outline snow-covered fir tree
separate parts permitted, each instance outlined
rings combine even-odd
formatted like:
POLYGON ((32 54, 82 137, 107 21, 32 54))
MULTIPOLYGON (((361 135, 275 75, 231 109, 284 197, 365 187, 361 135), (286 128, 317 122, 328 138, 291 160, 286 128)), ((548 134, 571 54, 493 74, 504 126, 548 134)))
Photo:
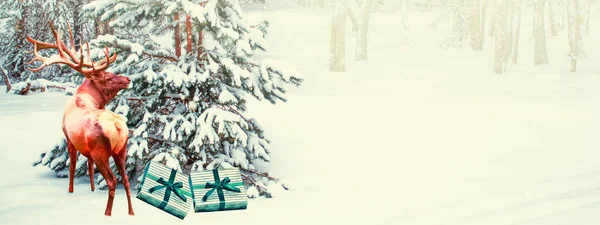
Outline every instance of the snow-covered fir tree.
POLYGON ((47 25, 47 21, 53 21, 54 25, 59 29, 66 29, 68 23, 72 22, 67 4, 64 1, 58 0, 36 1, 32 0, 4 0, 0 2, 0 53, 0 65, 5 69, 13 82, 23 81, 29 79, 44 77, 45 78, 52 78, 61 76, 64 72, 58 67, 54 67, 41 73, 30 73, 26 68, 25 64, 32 57, 25 53, 32 50, 31 45, 27 42, 26 37, 28 35, 35 39, 47 42, 53 42, 53 37, 47 25))
MULTIPOLYGON (((245 21, 239 0, 154 0, 150 1, 100 0, 84 5, 82 14, 108 22, 115 31, 115 35, 101 35, 90 42, 92 56, 102 57, 101 49, 104 45, 118 52, 119 59, 108 69, 115 73, 126 75, 132 80, 132 88, 125 90, 106 106, 108 110, 127 116, 130 133, 128 147, 127 173, 133 178, 140 177, 144 165, 151 160, 159 161, 185 172, 217 168, 237 167, 241 169, 243 178, 248 186, 248 196, 253 197, 263 195, 270 196, 274 190, 285 188, 285 184, 270 175, 257 165, 259 161, 270 162, 270 143, 257 120, 243 115, 246 108, 246 100, 250 97, 275 103, 285 100, 286 88, 291 85, 299 86, 302 81, 300 73, 285 62, 273 59, 255 60, 255 52, 266 49, 267 21, 253 25, 245 21)), ((33 165, 46 165, 63 177, 68 174, 68 154, 64 142, 53 149, 41 154, 40 159, 33 165)), ((81 155, 77 163, 76 177, 84 176, 86 172, 86 158, 81 155)), ((98 176, 101 189, 105 186, 102 176, 98 176)), ((111 166, 116 170, 111 158, 111 166)))

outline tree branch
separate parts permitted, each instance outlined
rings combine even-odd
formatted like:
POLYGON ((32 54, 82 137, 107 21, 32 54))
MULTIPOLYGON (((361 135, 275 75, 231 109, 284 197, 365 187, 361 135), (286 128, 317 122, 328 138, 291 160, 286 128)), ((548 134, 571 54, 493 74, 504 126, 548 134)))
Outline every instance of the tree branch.
POLYGON ((169 56, 154 55, 144 51, 144 52, 141 53, 144 55, 149 56, 154 58, 158 58, 166 60, 173 62, 177 62, 177 59, 169 56))
POLYGON ((242 173, 242 178, 246 180, 250 183, 256 186, 259 191, 259 192, 266 193, 267 193, 267 187, 266 187, 254 178, 251 176, 246 175, 242 173))
MULTIPOLYGON (((177 62, 178 61, 176 58, 169 56, 157 55, 149 53, 145 51, 143 51, 142 54, 143 56, 147 56, 149 57, 162 59, 173 62, 177 62)), ((119 48, 119 46, 117 45, 110 44, 106 47, 119 48)), ((122 47, 119 49, 130 50, 130 48, 124 48, 122 47)))
POLYGON ((141 102, 142 103, 148 99, 144 99, 132 97, 128 97, 127 99, 126 97, 126 100, 137 101, 141 102))
POLYGON ((258 64, 250 62, 245 62, 246 64, 257 67, 260 67, 258 64))
MULTIPOLYGON (((138 101, 143 102, 148 100, 152 97, 127 97, 126 100, 134 101, 138 101)), ((184 101, 188 100, 187 101, 193 100, 187 97, 183 99, 180 98, 182 97, 176 96, 163 96, 160 98, 167 99, 171 99, 184 101)))
POLYGON ((27 95, 29 92, 31 87, 31 83, 29 82, 24 88, 19 91, 19 95, 27 95))
POLYGON ((264 172, 262 173, 255 170, 252 170, 240 168, 240 170, 246 172, 258 175, 264 177, 266 177, 271 180, 278 181, 279 181, 279 179, 271 176, 266 172, 264 172))
MULTIPOLYGON (((177 145, 177 144, 171 141, 160 138, 158 136, 150 134, 147 135, 147 139, 149 139, 158 142, 166 143, 172 145, 177 145)), ((129 133, 130 135, 134 133, 134 131, 130 129, 129 128, 129 133)))

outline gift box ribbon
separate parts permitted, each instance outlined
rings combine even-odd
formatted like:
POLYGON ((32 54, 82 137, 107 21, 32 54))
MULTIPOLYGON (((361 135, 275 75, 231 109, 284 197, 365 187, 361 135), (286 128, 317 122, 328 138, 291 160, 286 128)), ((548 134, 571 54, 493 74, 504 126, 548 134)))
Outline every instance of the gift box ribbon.
POLYGON ((186 198, 183 194, 188 194, 183 189, 182 191, 183 186, 183 182, 174 182, 176 174, 177 174, 177 170, 171 170, 171 172, 168 181, 165 181, 162 177, 158 178, 150 174, 147 174, 148 177, 152 179, 157 181, 161 185, 155 186, 149 189, 149 193, 160 190, 161 189, 166 188, 162 203, 157 208, 164 209, 167 205, 169 200, 172 192, 178 197, 186 203, 186 198))
POLYGON ((223 210, 225 207, 225 198, 223 190, 226 190, 234 192, 241 192, 241 190, 233 185, 243 185, 243 182, 231 183, 230 178, 226 176, 222 181, 219 176, 218 170, 213 170, 213 175, 215 182, 213 183, 208 182, 195 188, 199 188, 210 189, 202 198, 202 202, 206 202, 211 195, 217 190, 218 197, 220 202, 219 205, 219 210, 223 210))

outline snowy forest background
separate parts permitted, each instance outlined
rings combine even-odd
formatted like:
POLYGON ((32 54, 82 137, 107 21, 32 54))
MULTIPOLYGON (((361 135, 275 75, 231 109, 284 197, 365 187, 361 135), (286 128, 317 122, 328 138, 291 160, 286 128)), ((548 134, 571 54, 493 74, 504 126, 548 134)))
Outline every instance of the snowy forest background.
MULTIPOLYGON (((130 77, 134 85, 117 96, 106 108, 127 117, 130 130, 127 171, 136 185, 145 164, 152 159, 183 171, 236 167, 241 169, 251 198, 281 196, 283 200, 253 201, 249 207, 279 210, 281 205, 292 204, 291 213, 279 213, 279 224, 302 211, 314 216, 290 222, 300 225, 324 216, 335 222, 378 224, 508 224, 592 224, 600 218, 592 213, 600 200, 597 132, 600 128, 598 100, 600 29, 600 1, 592 0, 142 0, 4 0, 0 4, 0 73, 4 87, 0 102, 0 142, 18 150, 23 147, 12 139, 46 136, 40 130, 53 132, 43 141, 24 144, 31 147, 13 164, 25 171, 17 174, 47 174, 50 168, 52 177, 68 177, 69 161, 64 139, 56 128, 61 123, 39 121, 61 115, 63 105, 84 78, 67 67, 51 66, 35 74, 27 70, 32 47, 24 37, 54 42, 47 21, 51 21, 64 35, 71 24, 77 49, 81 40, 89 42, 93 58, 101 58, 103 45, 118 53, 120 59, 108 70, 130 77), (365 176, 401 188, 393 197, 383 191, 361 200, 354 193, 329 182, 358 182, 357 187, 370 188, 365 176), (280 190, 303 188, 304 194, 282 195, 280 190), (323 202, 344 205, 332 211, 323 202)), ((15 197, 7 197, 1 216, 20 210, 23 203, 15 197)), ((71 197, 49 193, 35 204, 45 205, 71 197)), ((88 177, 85 156, 78 157, 76 177, 88 177)), ((34 184, 5 172, 2 176, 26 186, 34 184)), ((85 195, 85 201, 104 203, 104 195, 85 195)), ((95 179, 101 190, 107 186, 98 172, 95 179)), ((36 218, 14 219, 5 221, 20 224, 36 218)), ((83 209, 98 214, 102 204, 83 209)), ((55 184, 46 176, 39 175, 45 181, 34 185, 55 184)), ((76 188, 77 195, 83 192, 86 178, 76 188)), ((74 198, 67 211, 81 207, 74 198)), ((56 191, 66 190, 66 181, 56 185, 56 191)), ((48 221, 61 221, 59 212, 48 221)), ((123 202, 117 195, 116 212, 123 202)), ((0 156, 13 159, 10 150, 0 156)), ((0 186, 16 190, 19 186, 0 186)), ((133 208, 145 206, 137 201, 133 208)))

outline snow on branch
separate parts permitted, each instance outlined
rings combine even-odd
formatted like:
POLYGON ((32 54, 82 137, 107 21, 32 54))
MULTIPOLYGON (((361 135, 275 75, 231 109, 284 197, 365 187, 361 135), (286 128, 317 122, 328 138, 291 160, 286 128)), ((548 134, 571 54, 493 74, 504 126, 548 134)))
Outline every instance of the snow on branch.
MULTIPOLYGON (((269 78, 269 70, 276 74, 280 76, 284 81, 288 82, 291 80, 303 80, 303 77, 300 71, 299 71, 288 63, 284 61, 280 60, 270 59, 264 59, 259 66, 261 74, 263 79, 268 80, 269 78)), ((294 83, 295 85, 299 85, 299 83, 294 83)))
MULTIPOLYGON (((113 35, 100 35, 97 39, 90 42, 90 44, 98 47, 102 46, 106 46, 110 48, 115 48, 127 51, 129 51, 133 54, 137 54, 139 56, 145 56, 153 58, 157 58, 162 59, 173 62, 177 62, 177 59, 164 53, 167 52, 163 52, 159 53, 161 54, 148 52, 141 44, 132 42, 127 40, 119 39, 113 35)), ((100 50, 96 49, 96 52, 102 53, 100 50)), ((93 50, 92 53, 96 53, 93 50)))
POLYGON ((65 93, 73 94, 76 90, 76 86, 72 83, 63 83, 55 82, 44 79, 37 79, 32 81, 28 79, 26 81, 13 84, 11 89, 13 93, 17 93, 22 95, 26 95, 30 91, 38 91, 45 92, 47 89, 52 88, 58 89, 67 92, 65 93))

